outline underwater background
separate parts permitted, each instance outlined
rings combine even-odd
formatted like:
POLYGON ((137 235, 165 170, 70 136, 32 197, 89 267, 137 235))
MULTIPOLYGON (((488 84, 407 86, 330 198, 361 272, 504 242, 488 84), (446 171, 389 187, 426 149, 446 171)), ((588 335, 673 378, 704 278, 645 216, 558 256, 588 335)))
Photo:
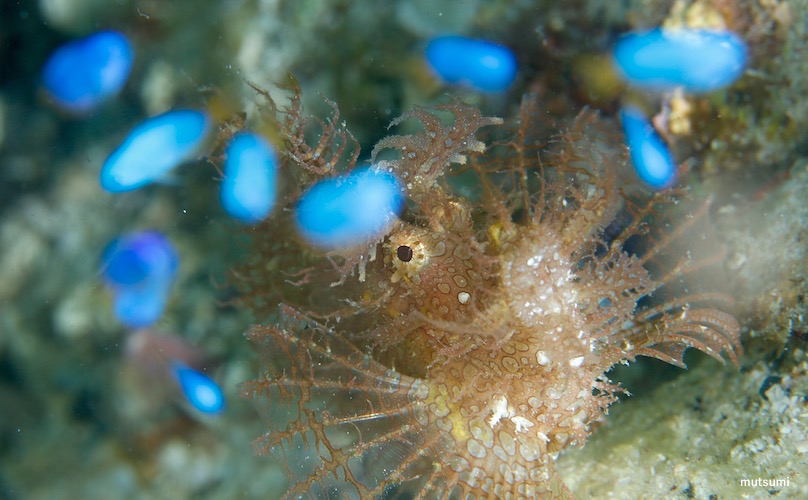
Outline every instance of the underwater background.
POLYGON ((250 401, 239 398, 238 384, 258 375, 258 359, 243 335, 252 323, 268 322, 235 305, 227 276, 249 253, 250 229, 232 220, 219 205, 219 175, 215 158, 192 159, 160 182, 130 193, 110 194, 98 185, 102 163, 137 123, 171 109, 187 108, 255 114, 258 97, 245 80, 271 90, 290 73, 299 80, 307 112, 325 118, 332 108, 320 95, 337 103, 366 160, 374 144, 388 134, 387 124, 416 105, 430 105, 456 94, 490 116, 515 117, 523 93, 534 92, 547 113, 548 126, 562 128, 587 106, 614 120, 623 99, 639 100, 651 114, 665 113, 674 157, 690 166, 679 182, 701 197, 713 199, 711 216, 728 251, 724 264, 745 350, 740 370, 695 352, 687 355, 688 371, 645 359, 610 374, 634 395, 616 404, 582 449, 565 449, 556 463, 561 478, 578 498, 808 498, 808 327, 806 305, 808 254, 808 63, 808 0, 663 0, 487 1, 189 0, 165 1, 37 0, 0 5, 0 498, 280 498, 287 486, 281 465, 254 455, 251 442, 266 430, 250 401), (666 25, 721 26, 738 34, 750 48, 746 72, 733 86, 706 95, 665 98, 645 95, 622 86, 611 67, 609 52, 623 32, 666 25), (113 296, 102 280, 100 265, 106 245, 123 233, 155 229, 170 238, 179 256, 178 272, 162 317, 148 330, 126 329, 113 312, 113 296), (125 33, 135 51, 131 73, 121 92, 86 114, 68 113, 53 104, 42 87, 42 66, 57 46, 103 29, 125 33), (426 67, 423 53, 429 40, 447 33, 492 40, 512 49, 520 67, 509 90, 491 94, 441 84, 426 67), (196 362, 223 389, 226 405, 220 415, 205 415, 192 407, 162 364, 165 351, 196 362), (743 486, 743 479, 787 480, 787 486, 743 486))

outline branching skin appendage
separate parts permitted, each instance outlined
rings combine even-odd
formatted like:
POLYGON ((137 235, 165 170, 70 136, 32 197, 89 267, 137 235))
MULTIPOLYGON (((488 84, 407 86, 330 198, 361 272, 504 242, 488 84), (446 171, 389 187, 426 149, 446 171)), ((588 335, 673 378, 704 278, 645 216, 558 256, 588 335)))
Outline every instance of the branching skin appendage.
MULTIPOLYGON (((403 492, 416 498, 499 498, 570 497, 570 493, 553 471, 554 457, 567 446, 581 445, 622 389, 604 376, 610 368, 644 354, 683 367, 683 352, 691 346, 724 362, 723 354, 736 364, 741 351, 738 321, 718 308, 729 299, 684 283, 711 264, 716 253, 699 258, 688 235, 703 235, 709 204, 705 203, 680 224, 667 224, 663 209, 675 207, 675 192, 644 196, 628 192, 620 175, 625 151, 604 142, 596 115, 585 112, 553 142, 541 144, 534 136, 537 103, 528 97, 524 101, 513 138, 493 143, 487 152, 477 136, 479 128, 500 125, 501 119, 483 117, 477 109, 455 101, 436 110, 455 115, 448 125, 432 110, 418 109, 393 122, 418 119, 424 127, 419 134, 387 137, 373 150, 373 161, 396 172, 408 189, 409 207, 401 219, 378 243, 339 254, 320 255, 296 241, 284 213, 256 230, 256 255, 234 274, 244 290, 243 301, 265 318, 280 301, 280 325, 253 327, 247 335, 263 356, 262 375, 242 385, 243 395, 254 400, 270 428, 256 443, 258 451, 283 462, 290 482, 288 498, 387 498, 403 492), (477 177, 478 192, 465 198, 450 187, 445 175, 458 168, 477 177)), ((290 144, 286 168, 301 168, 317 176, 334 167, 331 159, 344 153, 332 136, 351 137, 330 121, 324 125, 326 136, 315 149, 301 144, 299 96, 281 127, 290 144), (311 150, 330 160, 315 162, 311 150)))

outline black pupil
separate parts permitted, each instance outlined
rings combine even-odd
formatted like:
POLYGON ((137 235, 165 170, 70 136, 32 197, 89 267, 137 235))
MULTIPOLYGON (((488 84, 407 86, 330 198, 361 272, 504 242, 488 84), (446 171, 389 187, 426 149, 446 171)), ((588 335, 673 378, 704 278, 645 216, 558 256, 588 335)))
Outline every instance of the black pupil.
POLYGON ((404 262, 408 262, 412 259, 413 255, 412 249, 408 246, 402 245, 397 248, 397 255, 400 260, 404 262))

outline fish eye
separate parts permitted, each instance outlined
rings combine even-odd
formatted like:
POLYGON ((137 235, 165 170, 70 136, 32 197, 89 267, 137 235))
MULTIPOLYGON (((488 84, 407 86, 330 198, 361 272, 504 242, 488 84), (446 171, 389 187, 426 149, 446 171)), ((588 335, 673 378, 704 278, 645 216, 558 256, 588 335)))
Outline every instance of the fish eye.
POLYGON ((397 247, 397 257, 403 262, 408 262, 412 260, 413 256, 413 250, 409 246, 404 245, 397 247))

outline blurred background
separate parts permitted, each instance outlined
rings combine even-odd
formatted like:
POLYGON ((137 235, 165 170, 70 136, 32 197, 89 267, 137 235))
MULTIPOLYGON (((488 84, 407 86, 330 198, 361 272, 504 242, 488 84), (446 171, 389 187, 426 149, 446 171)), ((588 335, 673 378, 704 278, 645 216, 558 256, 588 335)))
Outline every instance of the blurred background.
POLYGON ((536 92, 553 126, 563 126, 587 105, 613 121, 623 98, 641 101, 649 114, 667 119, 666 137, 678 161, 691 161, 692 176, 685 181, 697 194, 714 197, 713 213, 726 245, 747 353, 740 373, 697 355, 688 356, 689 373, 649 361, 615 374, 636 397, 620 403, 584 449, 566 452, 559 461, 560 475, 580 498, 634 495, 716 498, 765 492, 740 488, 739 480, 746 477, 792 478, 790 489, 777 490, 781 498, 808 496, 808 430, 805 297, 808 126, 807 0, 593 0, 399 1, 288 0, 7 0, 0 4, 0 498, 279 498, 286 486, 281 467, 253 455, 250 442, 264 431, 259 414, 238 395, 237 384, 258 374, 257 360, 243 334, 251 323, 268 321, 229 304, 234 295, 225 275, 249 249, 249 231, 226 215, 218 201, 218 171, 202 152, 160 182, 129 193, 112 194, 100 189, 100 166, 134 126, 146 118, 177 108, 207 109, 215 101, 254 116, 258 99, 245 80, 271 90, 290 73, 299 78, 307 111, 323 117, 331 110, 319 94, 338 103, 342 119, 359 140, 364 160, 391 120, 416 105, 428 105, 458 94, 490 115, 513 118, 523 93, 536 92), (645 96, 626 89, 613 72, 609 51, 622 32, 667 24, 723 27, 739 34, 750 47, 750 63, 744 76, 733 87, 703 96, 645 96), (156 229, 175 245, 180 263, 163 315, 150 329, 125 328, 113 311, 113 296, 100 275, 103 251, 118 235, 156 229), (51 54, 66 43, 108 28, 125 34, 135 52, 131 71, 122 90, 90 111, 77 114, 58 107, 43 88, 42 69, 51 54), (425 64, 424 50, 430 39, 448 33, 487 39, 511 48, 520 64, 516 80, 507 90, 489 95, 440 83, 425 64), (221 415, 206 415, 192 407, 164 364, 166 351, 192 361, 222 388, 227 404, 221 415))

